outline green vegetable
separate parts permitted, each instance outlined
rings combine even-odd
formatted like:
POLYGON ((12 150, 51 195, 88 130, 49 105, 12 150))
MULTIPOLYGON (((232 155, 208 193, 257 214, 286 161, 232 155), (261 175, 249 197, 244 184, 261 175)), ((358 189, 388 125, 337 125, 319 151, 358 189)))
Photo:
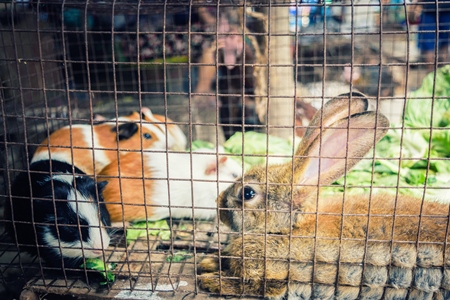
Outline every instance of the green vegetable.
POLYGON ((420 131, 427 142, 431 143, 431 153, 436 157, 450 157, 450 137, 449 133, 450 127, 450 64, 441 68, 437 69, 436 73, 430 73, 424 79, 420 88, 410 94, 406 103, 405 115, 404 117, 406 126, 416 128, 425 127, 420 131))
POLYGON ((86 269, 94 270, 98 271, 105 280, 106 281, 100 282, 101 285, 105 285, 109 284, 114 283, 115 279, 115 276, 111 271, 115 269, 117 265, 116 263, 106 263, 102 260, 97 258, 88 258, 84 261, 86 262, 80 266, 81 268, 86 267, 86 269))
POLYGON ((206 141, 198 140, 196 140, 192 142, 191 148, 193 151, 199 149, 205 148, 210 149, 214 149, 214 144, 211 143, 206 141))
POLYGON ((169 240, 171 234, 169 226, 166 220, 160 220, 153 222, 146 222, 146 221, 135 223, 131 226, 127 228, 126 239, 128 244, 133 241, 137 240, 140 237, 147 237, 148 235, 157 236, 163 240, 169 240))
POLYGON ((167 262, 179 262, 187 259, 191 257, 193 257, 186 251, 179 251, 175 253, 174 254, 173 256, 169 255, 166 259, 167 262))
POLYGON ((243 137, 242 132, 237 132, 226 141, 223 145, 227 153, 240 154, 244 154, 244 169, 247 169, 252 166, 265 164, 267 155, 275 155, 278 157, 269 157, 269 163, 282 163, 288 161, 292 158, 294 146, 287 140, 278 137, 255 132, 246 132, 243 137))

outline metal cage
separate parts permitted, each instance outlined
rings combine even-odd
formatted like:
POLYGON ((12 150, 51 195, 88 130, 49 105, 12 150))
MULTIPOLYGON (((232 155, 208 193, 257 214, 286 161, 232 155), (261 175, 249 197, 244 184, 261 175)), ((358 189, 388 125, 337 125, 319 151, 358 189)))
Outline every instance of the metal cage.
POLYGON ((168 298, 203 298, 214 296, 319 299, 450 299, 448 245, 450 168, 448 50, 450 26, 450 2, 444 1, 233 1, 200 0, 158 1, 111 0, 104 1, 17 0, 0 2, 0 170, 0 208, 2 212, 0 243, 0 299, 33 299, 39 295, 60 297, 137 299, 168 298), (99 231, 101 241, 95 262, 90 259, 90 237, 99 231), (319 158, 317 179, 314 183, 300 174, 319 158), (327 175, 338 159, 345 162, 341 173, 327 175), (39 160, 50 161, 49 171, 35 168, 39 160), (68 225, 63 205, 76 215, 68 225), (55 195, 60 184, 64 186, 68 199, 55 195), (80 254, 76 263, 65 257, 73 250, 80 254), (352 131, 353 122, 362 131, 370 131, 370 137, 352 131), (321 202, 324 196, 341 199, 328 205, 321 202), (50 216, 40 217, 41 207, 50 207, 50 216), (87 196, 84 184, 92 184, 96 190, 87 196), (402 241, 402 226, 413 233, 402 241), (366 150, 352 151, 363 143, 372 145, 366 150), (334 233, 325 227, 334 222, 338 224, 334 233), (57 169, 59 159, 67 165, 63 171, 57 169), (352 238, 351 222, 359 223, 352 238), (52 246, 46 237, 56 232, 52 246), (380 226, 386 236, 377 233, 374 226, 380 226), (298 228, 308 218, 310 227, 298 228), (326 145, 329 135, 338 138, 326 145), (105 213, 113 219, 111 224, 104 219, 105 213), (107 205, 94 201, 103 197, 107 205), (27 244, 38 254, 26 251, 27 244))

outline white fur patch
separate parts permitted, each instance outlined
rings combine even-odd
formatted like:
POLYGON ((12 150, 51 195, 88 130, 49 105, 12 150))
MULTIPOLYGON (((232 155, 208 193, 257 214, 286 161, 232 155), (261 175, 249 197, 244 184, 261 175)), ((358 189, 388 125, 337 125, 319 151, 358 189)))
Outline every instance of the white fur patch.
POLYGON ((57 180, 62 182, 67 183, 70 185, 73 185, 74 176, 72 174, 68 173, 67 175, 63 174, 64 175, 56 175, 52 176, 53 180, 57 180))
MULTIPOLYGON (((68 156, 67 153, 61 152, 52 153, 54 152, 51 153, 51 159, 54 160, 65 162, 69 164, 73 164, 72 155, 68 156)), ((50 158, 49 152, 46 149, 45 151, 41 151, 35 154, 32 159, 31 162, 32 163, 39 161, 45 160, 49 160, 50 158)))
MULTIPOLYGON (((83 256, 90 258, 92 258, 100 256, 91 250, 100 250, 109 246, 110 238, 102 224, 98 216, 98 209, 91 199, 88 199, 82 196, 79 192, 72 188, 68 195, 68 200, 77 200, 68 202, 71 209, 82 218, 87 221, 89 227, 89 238, 87 242, 83 242, 78 239, 71 243, 64 242, 59 240, 52 235, 49 228, 43 227, 44 231, 44 239, 47 245, 54 247, 54 251, 58 252, 62 257, 75 258, 83 256), (83 247, 84 253, 82 250, 83 247)), ((59 175, 54 176, 54 180, 64 181, 72 184, 69 178, 73 180, 73 176, 69 175, 59 175)))
POLYGON ((146 165, 151 171, 151 177, 156 178, 168 178, 169 182, 165 179, 154 180, 158 183, 147 194, 148 202, 161 206, 152 206, 153 214, 147 219, 152 220, 156 220, 170 216, 180 218, 187 217, 192 218, 192 204, 194 205, 195 213, 195 217, 201 219, 210 219, 216 216, 216 200, 220 192, 229 187, 236 179, 233 175, 235 172, 239 177, 242 173, 242 168, 238 163, 229 158, 223 163, 219 163, 219 174, 215 173, 207 175, 206 171, 209 166, 216 163, 217 159, 214 150, 206 149, 199 149, 198 152, 205 152, 210 154, 192 153, 192 171, 191 173, 190 153, 168 153, 169 167, 169 175, 167 172, 167 158, 166 153, 145 153, 146 159, 146 165), (171 206, 181 206, 180 208, 172 207, 169 214, 169 196, 171 206), (158 202, 149 201, 156 198, 158 202))
POLYGON ((91 199, 85 199, 77 190, 75 194, 73 189, 67 198, 72 199, 76 199, 76 202, 70 201, 69 205, 75 213, 85 220, 86 220, 89 226, 89 235, 88 244, 91 248, 98 249, 102 249, 102 246, 105 247, 109 246, 110 239, 103 226, 98 214, 98 207, 93 203, 91 199))
POLYGON ((41 185, 43 185, 50 181, 51 179, 72 185, 73 184, 73 180, 74 178, 72 174, 71 176, 68 172, 66 176, 65 174, 61 175, 47 176, 42 180, 37 182, 41 185))
MULTIPOLYGON (((92 155, 92 160, 96 162, 94 163, 101 168, 100 169, 104 167, 110 163, 109 159, 105 154, 104 150, 100 150, 105 147, 101 142, 102 137, 99 137, 98 134, 94 134, 93 139, 91 135, 89 140, 86 140, 87 145, 93 149, 94 149, 92 155)), ((87 135, 83 135, 86 137, 87 139, 87 135)))

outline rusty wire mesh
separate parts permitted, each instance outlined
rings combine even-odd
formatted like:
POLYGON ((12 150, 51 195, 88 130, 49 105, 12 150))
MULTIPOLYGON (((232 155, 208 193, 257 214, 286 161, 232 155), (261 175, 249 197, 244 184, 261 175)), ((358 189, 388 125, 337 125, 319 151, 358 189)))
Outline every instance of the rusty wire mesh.
MULTIPOLYGON (((192 176, 195 151, 170 149, 169 126, 178 126, 186 137, 187 149, 192 149, 195 139, 210 143, 215 151, 204 153, 219 165, 224 149, 216 148, 235 134, 253 132, 276 135, 294 149, 286 154, 268 151, 273 141, 265 138, 254 153, 244 145, 254 142, 243 135, 244 149, 227 155, 247 171, 247 159, 285 161, 293 157, 296 144, 304 134, 315 112, 329 100, 340 94, 359 91, 365 94, 376 112, 386 115, 399 134, 397 156, 379 157, 377 152, 362 161, 385 160, 398 180, 385 186, 374 179, 375 163, 368 166, 369 184, 353 185, 346 179, 326 185, 347 196, 360 189, 372 196, 377 190, 387 190, 396 200, 401 190, 409 189, 421 202, 428 190, 444 198, 448 187, 431 184, 439 171, 433 168, 435 162, 448 164, 448 157, 434 157, 431 137, 423 157, 402 157, 404 135, 428 131, 430 136, 446 133, 448 124, 433 124, 433 105, 429 111, 431 123, 407 130, 403 119, 406 100, 446 101, 449 95, 434 95, 439 88, 439 77, 431 75, 433 95, 412 100, 409 94, 420 87, 428 72, 444 68, 449 59, 437 48, 429 61, 416 47, 418 36, 424 32, 449 34, 448 27, 422 31, 411 13, 414 3, 399 1, 207 1, 54 1, 0 2, 0 51, 1 147, 0 208, 8 210, 15 198, 10 196, 14 179, 20 173, 29 174, 33 153, 52 132, 68 125, 81 124, 92 127, 109 123, 112 131, 119 131, 121 124, 114 119, 148 108, 163 118, 155 121, 142 116, 130 121, 139 131, 149 124, 162 140, 158 149, 145 149, 142 139, 136 147, 124 146, 119 156, 120 138, 114 138, 107 148, 114 153, 120 172, 105 177, 96 166, 90 177, 98 181, 118 178, 116 196, 132 180, 143 186, 150 181, 166 182, 165 189, 180 182, 190 182, 185 197, 196 196, 195 181, 177 177, 167 164, 161 174, 151 178, 143 171, 147 154, 169 160, 171 152, 185 155, 192 176), (416 186, 400 180, 402 161, 425 164, 426 174, 416 186), (119 161, 132 155, 138 173, 121 175, 127 167, 119 161), (207 26, 201 23, 201 13, 205 9, 213 21, 207 26), (237 46, 231 50, 231 63, 224 49, 238 39, 237 46), (202 73, 209 72, 209 83, 201 84, 202 73), (98 115, 112 120, 102 124, 98 115)), ((27 255, 3 230, 13 222, 2 218, 0 242, 0 298, 9 300, 29 293, 99 298, 197 297, 224 295, 249 297, 270 296, 282 285, 294 299, 302 293, 296 283, 304 284, 302 297, 343 297, 337 281, 349 265, 345 250, 336 250, 341 261, 331 263, 333 279, 297 275, 295 268, 312 272, 321 270, 322 262, 317 259, 323 249, 317 236, 286 230, 277 233, 268 222, 277 209, 265 206, 231 209, 219 201, 219 206, 184 208, 195 214, 209 211, 213 217, 208 220, 166 217, 168 226, 136 239, 127 238, 126 220, 117 221, 110 226, 111 243, 100 256, 107 262, 118 265, 112 272, 116 278, 114 284, 100 285, 97 272, 84 268, 53 267, 39 257, 27 255), (258 230, 247 230, 245 222, 219 221, 216 213, 235 217, 239 213, 265 216, 258 230), (244 242, 236 253, 224 247, 245 236, 258 245, 256 254, 247 256, 244 242), (311 258, 303 260, 295 256, 300 236, 314 244, 311 258), (226 271, 232 263, 251 266, 263 273, 248 277, 226 271), (279 277, 256 282, 257 276, 271 275, 269 265, 283 266, 279 277), (271 255, 270 245, 281 241, 287 245, 283 256, 271 255), (217 260, 218 272, 198 269, 204 259, 217 260)), ((372 246, 378 242, 386 253, 393 253, 398 239, 367 238, 351 239, 343 233, 343 224, 339 235, 328 237, 342 249, 351 244, 364 258, 354 266, 361 279, 343 285, 360 298, 372 296, 376 299, 413 296, 417 299, 448 299, 447 231, 427 243, 442 252, 435 261, 416 265, 418 269, 429 267, 439 282, 421 290, 420 274, 409 272, 410 280, 402 285, 395 280, 399 263, 380 261, 378 279, 363 278, 367 269, 373 270, 372 246)), ((393 218, 392 224, 399 222, 395 213, 379 213, 372 218, 369 201, 367 213, 347 213, 344 204, 339 213, 304 212, 314 218, 314 231, 320 232, 322 215, 345 219, 364 215, 368 232, 377 218, 393 218)), ((423 203, 418 212, 401 215, 415 218, 418 227, 431 221, 448 228, 448 208, 435 215, 423 203)), ((265 194, 279 185, 294 189, 295 181, 271 182, 265 174, 260 193, 265 194)), ((145 206, 143 201, 124 205, 143 212, 148 218, 158 204, 145 206)), ((296 217, 294 205, 280 206, 279 218, 289 217, 292 226, 296 217)), ((215 185, 214 193, 220 190, 217 177, 199 181, 215 185)), ((169 214, 183 206, 173 202, 168 209, 169 214)), ((417 229, 415 246, 419 246, 421 231, 417 229)), ((74 140, 69 149, 83 149, 74 140)), ((297 166, 291 164, 292 174, 297 166)))

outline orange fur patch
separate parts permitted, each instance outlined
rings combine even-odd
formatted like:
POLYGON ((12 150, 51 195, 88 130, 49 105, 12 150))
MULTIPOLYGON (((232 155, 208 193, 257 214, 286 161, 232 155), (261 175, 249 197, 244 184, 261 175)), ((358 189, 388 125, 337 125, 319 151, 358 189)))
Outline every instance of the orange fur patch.
MULTIPOLYGON (((116 222, 141 220, 145 220, 148 216, 152 214, 152 206, 145 206, 146 202, 145 199, 154 199, 155 195, 153 195, 154 186, 154 182, 150 180, 143 180, 142 175, 136 170, 142 170, 142 158, 141 153, 130 153, 120 157, 120 171, 118 161, 115 161, 106 167, 100 175, 108 176, 103 178, 109 182, 105 188, 103 194, 112 222, 116 222)), ((144 177, 148 178, 152 176, 150 170, 144 167, 144 177)))

